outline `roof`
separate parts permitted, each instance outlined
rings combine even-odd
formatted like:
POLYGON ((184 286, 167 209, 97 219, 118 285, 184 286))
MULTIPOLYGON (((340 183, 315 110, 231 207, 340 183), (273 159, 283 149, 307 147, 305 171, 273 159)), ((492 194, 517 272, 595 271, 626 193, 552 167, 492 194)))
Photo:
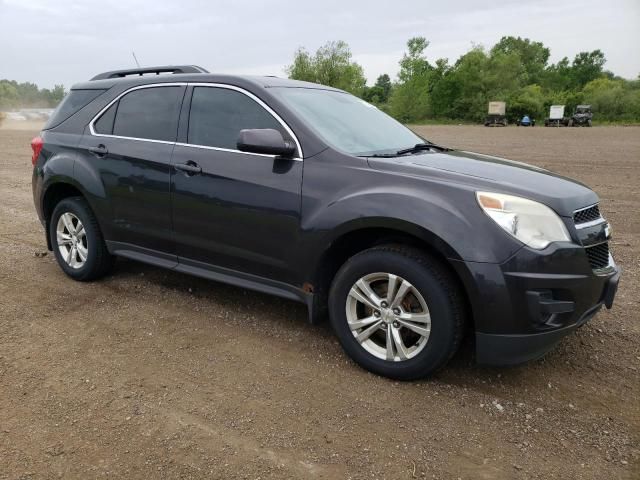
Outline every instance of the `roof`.
POLYGON ((150 67, 135 69, 110 71, 96 75, 90 80, 73 85, 71 89, 108 89, 116 85, 130 87, 153 83, 195 82, 212 83, 222 83, 240 86, 247 86, 247 84, 264 88, 279 87, 324 89, 328 90, 341 91, 337 89, 319 84, 271 76, 234 75, 210 73, 200 67, 194 66, 166 66, 162 67, 150 67))

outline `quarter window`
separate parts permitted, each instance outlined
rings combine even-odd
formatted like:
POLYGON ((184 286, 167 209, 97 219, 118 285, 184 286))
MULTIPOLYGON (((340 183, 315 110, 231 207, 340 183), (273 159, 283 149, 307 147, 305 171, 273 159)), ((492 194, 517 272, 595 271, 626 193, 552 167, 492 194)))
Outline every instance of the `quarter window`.
POLYGON ((113 128, 118 102, 116 102, 104 113, 100 117, 94 124, 94 129, 96 133, 103 134, 109 134, 109 135, 113 133, 113 128))
MULTIPOLYGON (((124 96, 119 100, 113 124, 113 135, 146 139, 169 141, 176 141, 181 96, 183 87, 173 87, 157 87, 134 90, 124 96)), ((100 123, 105 115, 109 114, 108 110, 96 124, 100 123)))
POLYGON ((281 132, 286 139, 291 139, 280 123, 264 108, 250 97, 242 93, 231 89, 210 87, 195 87, 193 91, 189 118, 188 143, 237 150, 237 140, 242 129, 275 129, 281 132))
POLYGON ((45 129, 49 129, 58 125, 73 115, 100 95, 106 91, 103 89, 96 90, 71 90, 58 106, 53 113, 44 128, 45 129))

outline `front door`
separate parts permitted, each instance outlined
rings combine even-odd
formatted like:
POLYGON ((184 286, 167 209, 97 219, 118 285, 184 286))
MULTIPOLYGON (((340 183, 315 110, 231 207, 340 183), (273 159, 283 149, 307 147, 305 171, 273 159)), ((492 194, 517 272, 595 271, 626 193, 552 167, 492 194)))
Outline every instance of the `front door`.
POLYGON ((282 159, 269 155, 250 154, 238 151, 236 145, 240 130, 251 128, 272 128, 281 131, 285 137, 291 138, 285 127, 259 100, 248 93, 234 88, 198 86, 187 92, 190 102, 186 142, 176 144, 172 159, 174 170, 172 174, 172 214, 177 253, 180 263, 202 268, 221 267, 264 277, 286 280, 290 278, 289 261, 296 247, 300 225, 300 202, 303 162, 299 159, 282 159))

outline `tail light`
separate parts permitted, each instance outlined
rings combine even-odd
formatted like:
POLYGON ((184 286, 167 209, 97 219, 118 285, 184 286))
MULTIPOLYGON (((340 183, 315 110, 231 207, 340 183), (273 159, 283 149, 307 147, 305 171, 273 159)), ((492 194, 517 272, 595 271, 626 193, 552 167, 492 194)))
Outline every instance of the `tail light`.
POLYGON ((34 167, 43 147, 43 141, 41 137, 37 136, 32 139, 31 143, 31 147, 33 151, 32 158, 32 164, 34 167))

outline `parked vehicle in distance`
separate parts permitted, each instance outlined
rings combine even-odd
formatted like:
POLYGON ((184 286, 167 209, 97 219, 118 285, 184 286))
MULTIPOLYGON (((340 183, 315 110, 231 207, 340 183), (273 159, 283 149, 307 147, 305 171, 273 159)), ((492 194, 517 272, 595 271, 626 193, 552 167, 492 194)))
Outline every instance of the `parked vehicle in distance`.
POLYGON ((567 126, 569 119, 564 116, 565 105, 551 105, 550 108, 549 117, 545 119, 544 125, 547 127, 553 126, 558 127, 563 126, 567 126))
POLYGON ((517 120, 517 126, 525 126, 523 127, 531 126, 531 127, 535 126, 535 119, 531 119, 528 115, 524 115, 522 118, 517 120))
POLYGON ((575 110, 572 116, 568 121, 568 126, 584 126, 591 127, 593 115, 591 109, 591 105, 578 105, 575 110))
POLYGON ((428 142, 371 105, 343 91, 321 85, 277 78, 209 74, 195 65, 108 72, 74 86, 33 143, 33 202, 46 233, 47 244, 63 271, 74 280, 90 281, 108 273, 116 255, 306 303, 312 323, 328 316, 345 351, 363 367, 378 374, 404 380, 424 377, 446 364, 458 348, 466 331, 474 335, 477 362, 496 365, 515 364, 540 357, 563 337, 592 318, 603 305, 611 309, 620 273, 609 250, 610 226, 600 213, 597 195, 588 187, 540 168, 487 155, 454 150, 428 142))
POLYGON ((507 119, 505 114, 506 110, 506 103, 501 101, 493 101, 489 102, 488 109, 488 114, 485 120, 484 126, 507 126, 507 119))

